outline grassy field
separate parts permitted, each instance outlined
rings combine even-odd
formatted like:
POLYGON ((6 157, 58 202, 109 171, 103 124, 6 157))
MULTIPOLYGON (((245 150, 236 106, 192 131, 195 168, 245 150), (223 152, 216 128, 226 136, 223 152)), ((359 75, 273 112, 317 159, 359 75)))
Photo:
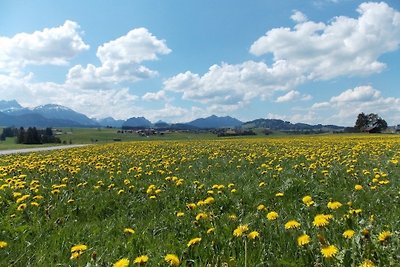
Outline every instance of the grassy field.
POLYGON ((112 143, 59 151, 0 157, 0 266, 157 266, 400 266, 399 246, 400 202, 400 137, 386 135, 328 135, 301 137, 205 139, 191 140, 156 140, 112 143))

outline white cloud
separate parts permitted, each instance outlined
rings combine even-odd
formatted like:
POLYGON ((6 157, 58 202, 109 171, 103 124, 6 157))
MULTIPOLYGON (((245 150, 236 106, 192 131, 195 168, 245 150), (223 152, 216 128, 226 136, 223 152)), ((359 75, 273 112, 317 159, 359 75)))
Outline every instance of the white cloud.
POLYGON ((77 86, 89 89, 108 88, 125 81, 133 82, 155 76, 158 73, 140 64, 144 61, 157 60, 159 55, 164 55, 172 52, 167 46, 165 40, 158 39, 145 28, 138 28, 132 30, 123 36, 99 46, 97 50, 97 56, 101 62, 101 66, 97 67, 93 64, 89 64, 85 67, 78 65, 71 68, 68 73, 66 82, 72 86, 77 86))
MULTIPOLYGON (((357 10, 360 15, 357 19, 342 16, 336 17, 328 24, 309 21, 298 22, 293 29, 287 28, 276 28, 269 31, 252 44, 250 52, 258 56, 272 52, 275 61, 286 61, 287 65, 302 69, 302 74, 311 80, 322 79, 329 79, 340 76, 366 75, 379 72, 385 68, 385 64, 377 60, 383 54, 398 49, 400 42, 400 13, 383 2, 379 3, 370 3, 362 3, 357 10)), ((295 19, 300 19, 300 15, 293 15, 295 19)))
POLYGON ((184 73, 181 73, 168 79, 164 83, 164 90, 178 92, 182 93, 182 99, 191 100, 207 104, 215 104, 231 106, 234 105, 238 107, 256 97, 269 98, 276 90, 287 90, 304 81, 299 70, 286 65, 283 61, 276 62, 271 68, 263 62, 246 61, 240 64, 232 65, 224 63, 220 65, 214 65, 209 68, 208 72, 201 76, 188 71, 184 73))
POLYGON ((357 115, 362 112, 367 113, 377 113, 389 122, 389 124, 398 124, 396 115, 400 110, 400 98, 388 97, 382 96, 381 92, 371 86, 360 86, 352 89, 349 89, 336 96, 331 97, 329 101, 325 102, 316 103, 310 108, 315 111, 322 110, 329 111, 332 115, 327 119, 327 122, 336 124, 351 125, 355 120, 357 115))
POLYGON ((308 20, 307 16, 301 12, 297 10, 294 10, 292 15, 291 18, 294 22, 300 23, 304 22, 308 20))
POLYGON ((46 64, 59 65, 67 64, 69 60, 81 52, 89 49, 89 45, 85 44, 79 31, 79 25, 75 22, 67 20, 62 26, 51 28, 46 28, 41 31, 36 31, 32 33, 19 33, 12 37, 0 37, 0 70, 8 72, 30 65, 42 65, 46 64))
POLYGON ((312 99, 312 96, 310 95, 303 94, 303 96, 300 92, 293 90, 290 91, 284 95, 277 98, 275 102, 279 103, 288 102, 299 100, 303 100, 303 101, 312 99))
POLYGON ((166 94, 165 91, 161 90, 160 91, 153 93, 154 92, 149 92, 145 93, 142 97, 143 100, 149 101, 153 101, 166 100, 168 99, 166 94))

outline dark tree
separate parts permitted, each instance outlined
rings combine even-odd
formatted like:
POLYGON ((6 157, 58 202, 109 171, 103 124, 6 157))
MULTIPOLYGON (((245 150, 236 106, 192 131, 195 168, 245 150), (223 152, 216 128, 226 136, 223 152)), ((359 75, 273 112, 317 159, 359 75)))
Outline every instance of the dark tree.
POLYGON ((357 120, 356 120, 354 128, 360 132, 361 132, 365 129, 369 127, 368 123, 369 119, 369 116, 363 113, 359 113, 361 114, 358 114, 357 120))
POLYGON ((20 127, 20 128, 17 135, 17 143, 21 144, 25 142, 25 129, 22 127, 20 127))
POLYGON ((388 126, 386 121, 383 119, 377 114, 371 113, 367 115, 363 113, 360 113, 357 118, 354 128, 360 132, 370 129, 374 131, 375 132, 381 132, 387 129, 388 126))

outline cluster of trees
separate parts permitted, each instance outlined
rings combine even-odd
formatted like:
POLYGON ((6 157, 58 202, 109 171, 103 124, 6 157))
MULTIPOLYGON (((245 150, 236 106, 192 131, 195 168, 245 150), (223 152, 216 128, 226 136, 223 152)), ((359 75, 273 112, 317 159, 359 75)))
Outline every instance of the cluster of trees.
POLYGON ((23 144, 32 144, 55 143, 61 143, 61 141, 58 137, 54 136, 53 132, 51 128, 41 129, 36 129, 36 127, 30 127, 26 130, 22 127, 18 129, 10 127, 8 128, 4 128, 2 133, 0 137, 0 140, 4 140, 8 137, 16 137, 16 143, 23 144))
POLYGON ((387 129, 388 126, 386 121, 379 116, 378 114, 370 113, 371 114, 359 113, 354 127, 358 132, 362 132, 366 131, 371 132, 381 132, 387 129))

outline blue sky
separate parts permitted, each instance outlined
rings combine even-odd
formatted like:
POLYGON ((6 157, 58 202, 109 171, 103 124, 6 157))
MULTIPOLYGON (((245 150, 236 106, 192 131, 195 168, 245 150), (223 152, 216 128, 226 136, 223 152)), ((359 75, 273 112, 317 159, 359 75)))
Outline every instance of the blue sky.
POLYGON ((352 0, 270 1, 263 0, 241 1, 224 0, 180 1, 176 0, 88 1, 11 1, 1 0, 0 5, 0 99, 7 100, 15 99, 24 106, 32 107, 49 103, 61 104, 95 118, 113 117, 121 120, 136 116, 144 116, 153 121, 183 122, 213 114, 222 116, 229 115, 245 121, 260 118, 277 118, 296 122, 353 125, 359 112, 378 113, 392 125, 400 123, 400 2, 396 0, 381 2, 368 2, 352 0))

